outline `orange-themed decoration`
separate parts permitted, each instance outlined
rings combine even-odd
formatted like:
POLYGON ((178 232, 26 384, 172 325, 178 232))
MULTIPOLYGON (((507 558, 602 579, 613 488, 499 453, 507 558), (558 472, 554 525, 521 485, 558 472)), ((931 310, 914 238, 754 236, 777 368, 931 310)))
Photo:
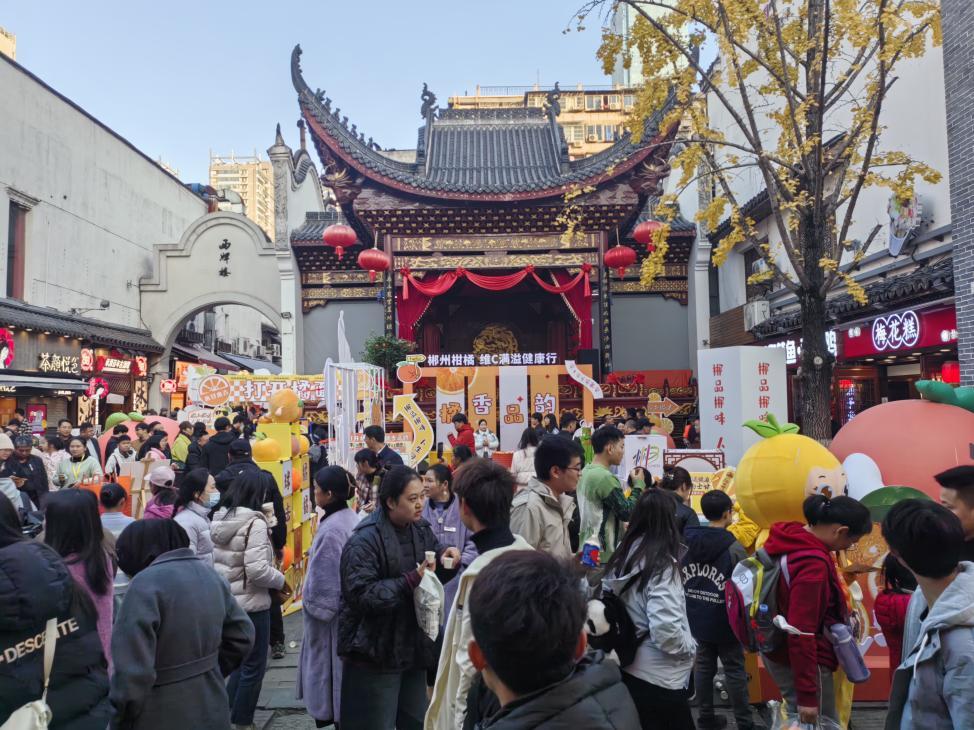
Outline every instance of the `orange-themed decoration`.
POLYGON ((273 393, 268 400, 269 412, 272 422, 277 423, 291 423, 298 420, 301 416, 303 405, 302 401, 298 397, 295 391, 289 388, 284 388, 273 393))
POLYGON ((284 572, 290 568, 293 563, 293 550, 289 545, 285 545, 283 549, 283 554, 281 566, 281 571, 284 572))
POLYGON ((280 446, 276 440, 264 437, 263 434, 258 434, 257 439, 253 444, 252 449, 252 457, 255 462, 271 462, 280 460, 281 456, 281 451, 280 446))
POLYGON ((818 493, 831 497, 846 494, 847 480, 842 465, 832 453, 818 442, 798 433, 798 426, 791 424, 779 424, 774 415, 769 413, 766 421, 749 421, 744 425, 764 437, 746 451, 737 467, 735 479, 735 490, 743 511, 762 528, 769 528, 772 523, 783 521, 804 522, 802 504, 807 496, 818 493))
POLYGON ((324 244, 334 248, 339 259, 343 257, 345 248, 349 247, 355 244, 357 240, 357 236, 352 228, 343 224, 334 224, 327 227, 323 233, 323 240, 324 244))

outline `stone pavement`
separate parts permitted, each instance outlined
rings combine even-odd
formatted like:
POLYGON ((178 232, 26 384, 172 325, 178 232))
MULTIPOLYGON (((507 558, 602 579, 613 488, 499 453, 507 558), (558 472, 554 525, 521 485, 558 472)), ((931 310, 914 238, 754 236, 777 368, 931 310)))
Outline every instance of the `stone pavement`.
MULTIPOLYGON (((302 702, 294 699, 296 675, 302 630, 302 613, 298 612, 285 618, 285 630, 287 638, 287 656, 281 660, 269 659, 255 720, 258 730, 313 730, 315 726, 314 720, 306 713, 302 702)), ((885 724, 886 706, 858 702, 854 709, 851 726, 852 730, 881 730, 885 724)), ((730 729, 734 728, 732 714, 725 710, 730 729)))

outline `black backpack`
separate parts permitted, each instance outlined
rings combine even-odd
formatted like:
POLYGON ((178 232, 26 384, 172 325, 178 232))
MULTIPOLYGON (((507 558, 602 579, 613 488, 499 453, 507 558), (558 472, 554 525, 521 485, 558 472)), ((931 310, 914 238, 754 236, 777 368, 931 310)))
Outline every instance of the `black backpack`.
POLYGON ((627 582, 618 594, 602 587, 597 596, 589 600, 586 623, 586 631, 589 645, 608 654, 614 651, 618 658, 620 667, 627 667, 633 663, 638 647, 648 636, 650 632, 638 633, 621 597, 641 577, 637 574, 627 582))

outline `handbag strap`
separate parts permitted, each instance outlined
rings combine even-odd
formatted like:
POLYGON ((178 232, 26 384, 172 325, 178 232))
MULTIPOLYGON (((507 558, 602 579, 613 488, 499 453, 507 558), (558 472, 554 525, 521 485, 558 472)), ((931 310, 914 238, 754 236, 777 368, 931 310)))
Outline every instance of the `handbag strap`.
POLYGON ((245 540, 243 552, 243 559, 242 563, 243 569, 243 587, 246 591, 247 583, 246 560, 246 554, 249 543, 250 534, 254 524, 258 519, 256 516, 249 524, 245 536, 245 540))
POLYGON ((44 687, 42 697, 42 701, 46 702, 49 681, 54 659, 55 649, 58 633, 58 620, 56 616, 48 620, 46 627, 46 633, 44 647, 44 687))

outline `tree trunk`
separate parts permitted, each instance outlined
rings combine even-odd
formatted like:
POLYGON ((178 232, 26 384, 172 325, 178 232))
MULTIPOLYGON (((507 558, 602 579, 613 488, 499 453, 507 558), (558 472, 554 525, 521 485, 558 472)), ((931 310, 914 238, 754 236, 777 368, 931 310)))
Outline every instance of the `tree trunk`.
POLYGON ((826 342, 827 321, 826 314, 826 301, 815 292, 800 291, 799 298, 802 315, 802 350, 800 363, 801 369, 801 406, 802 432, 813 439, 825 441, 831 438, 831 402, 833 363, 834 358, 828 350, 826 342))

